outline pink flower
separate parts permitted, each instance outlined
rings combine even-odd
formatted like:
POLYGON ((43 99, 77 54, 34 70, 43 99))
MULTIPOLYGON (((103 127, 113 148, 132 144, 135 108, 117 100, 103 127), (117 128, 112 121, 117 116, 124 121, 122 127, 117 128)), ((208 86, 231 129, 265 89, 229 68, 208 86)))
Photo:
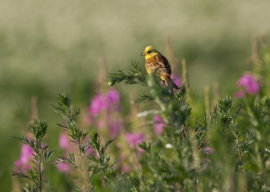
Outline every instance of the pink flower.
MULTIPOLYGON (((89 113, 93 116, 95 117, 99 115, 102 110, 109 110, 112 105, 113 104, 117 104, 119 103, 120 99, 120 95, 119 95, 118 91, 114 90, 109 90, 107 94, 99 94, 93 97, 91 101, 91 103, 89 109, 89 113)), ((119 108, 118 104, 117 106, 114 105, 114 108, 115 106, 117 110, 119 108)))
POLYGON ((100 94, 98 95, 97 95, 92 99, 91 104, 89 108, 89 111, 92 116, 96 116, 103 110, 108 110, 109 108, 109 104, 107 99, 104 95, 100 94))
POLYGON ((256 80, 252 75, 246 74, 247 75, 243 75, 237 82, 237 85, 240 87, 245 87, 245 88, 247 92, 247 93, 255 95, 255 94, 259 93, 259 89, 260 90, 258 82, 256 80))
POLYGON ((98 154, 96 152, 93 148, 89 148, 86 153, 86 156, 94 155, 96 159, 97 157, 98 159, 98 154))
POLYGON ((113 90, 109 90, 107 94, 107 95, 109 102, 115 103, 119 103, 120 97, 119 93, 117 92, 119 91, 113 90))
POLYGON ((131 146, 135 145, 136 146, 143 141, 144 137, 144 134, 142 133, 136 133, 132 134, 130 133, 126 133, 125 136, 127 141, 130 147, 131 146))
POLYGON ((29 164, 27 164, 27 166, 26 164, 24 168, 27 169, 31 169, 33 167, 29 164))
POLYGON ((165 126, 165 125, 161 116, 160 115, 156 115, 153 117, 153 121, 155 121, 154 124, 155 130, 154 130, 156 135, 160 135, 163 131, 163 126, 165 126))
POLYGON ((56 168, 57 167, 59 171, 64 172, 69 172, 70 168, 69 164, 64 162, 62 163, 56 164, 56 168))
POLYGON ((22 164, 21 160, 16 160, 14 164, 16 167, 20 167, 22 164))
POLYGON ((115 137, 116 137, 122 128, 121 124, 116 118, 116 120, 111 122, 109 125, 110 136, 114 138, 115 137))
POLYGON ((28 164, 30 159, 32 158, 32 154, 34 153, 33 149, 27 145, 23 144, 21 150, 21 155, 19 159, 20 160, 15 161, 15 166, 18 167, 22 166, 23 165, 28 164))
POLYGON ((118 91, 113 89, 111 89, 105 94, 101 94, 101 93, 97 95, 92 98, 91 103, 89 107, 89 114, 85 119, 85 121, 89 124, 94 124, 98 128, 104 128, 108 129, 109 132, 112 137, 116 137, 122 128, 122 124, 121 120, 118 119, 119 115, 118 111, 120 110, 120 104, 119 106, 120 99, 120 95, 118 91), (106 112, 104 113, 100 114, 102 113, 100 112, 106 112))
POLYGON ((176 74, 172 74, 171 78, 174 82, 180 89, 181 86, 181 80, 176 74))
POLYGON ((203 150, 205 153, 209 155, 209 154, 213 154, 214 150, 213 149, 209 147, 205 147, 203 150))
POLYGON ((68 148, 68 140, 67 136, 63 133, 61 133, 59 139, 59 144, 61 149, 63 149, 63 150, 68 148))
POLYGON ((86 155, 96 155, 96 153, 94 149, 93 148, 89 148, 86 153, 86 155))
POLYGON ((131 167, 126 165, 124 165, 121 167, 121 171, 127 173, 129 173, 131 171, 131 167))
POLYGON ((125 136, 128 143, 129 147, 133 147, 135 146, 137 151, 137 155, 140 157, 142 152, 144 151, 142 149, 138 147, 138 144, 142 142, 144 139, 144 134, 142 133, 136 133, 132 134, 130 133, 126 133, 125 136))
POLYGON ((28 162, 30 158, 31 158, 33 153, 34 153, 33 149, 27 145, 23 144, 22 147, 21 151, 21 155, 20 159, 23 164, 29 163, 28 162))
POLYGON ((241 98, 245 97, 246 94, 244 90, 241 90, 239 91, 235 93, 234 92, 234 97, 237 98, 241 98))

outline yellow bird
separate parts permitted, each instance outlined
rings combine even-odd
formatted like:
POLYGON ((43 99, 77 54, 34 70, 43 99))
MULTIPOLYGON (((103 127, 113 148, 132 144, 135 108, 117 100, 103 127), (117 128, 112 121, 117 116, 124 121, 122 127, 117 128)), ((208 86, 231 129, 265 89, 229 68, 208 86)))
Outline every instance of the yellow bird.
POLYGON ((141 56, 144 56, 146 60, 145 66, 148 73, 149 74, 151 74, 153 72, 156 74, 160 74, 160 78, 166 82, 164 83, 168 86, 172 82, 173 88, 178 89, 180 88, 172 81, 171 77, 171 67, 168 61, 165 56, 164 56, 158 51, 151 46, 147 46, 141 56))

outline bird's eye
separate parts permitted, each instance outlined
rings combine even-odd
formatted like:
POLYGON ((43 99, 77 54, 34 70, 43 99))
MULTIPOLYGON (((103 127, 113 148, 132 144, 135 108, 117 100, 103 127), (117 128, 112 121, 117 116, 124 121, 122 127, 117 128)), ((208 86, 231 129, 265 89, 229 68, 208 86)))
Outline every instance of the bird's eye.
POLYGON ((150 53, 150 51, 146 52, 149 53, 150 53))

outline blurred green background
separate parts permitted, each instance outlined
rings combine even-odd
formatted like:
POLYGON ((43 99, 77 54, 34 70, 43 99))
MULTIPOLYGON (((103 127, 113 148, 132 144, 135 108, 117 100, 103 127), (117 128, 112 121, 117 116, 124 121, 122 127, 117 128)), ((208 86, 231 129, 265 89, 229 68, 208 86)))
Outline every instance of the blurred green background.
MULTIPOLYGON (((166 37, 171 37, 174 53, 178 60, 186 59, 190 82, 191 92, 199 98, 203 98, 203 87, 208 84, 212 86, 214 82, 219 82, 223 94, 232 95, 236 88, 236 81, 247 68, 251 51, 251 39, 253 35, 270 34, 269 16, 269 0, 241 0, 237 1, 229 0, 225 1, 209 0, 178 1, 144 0, 131 1, 123 0, 75 0, 49 0, 45 1, 35 0, 0 0, 0 6, 0 148, 0 190, 7 192, 12 190, 12 179, 10 175, 15 160, 19 158, 20 152, 20 143, 12 137, 25 133, 26 125, 30 118, 31 112, 30 100, 32 96, 37 96, 39 117, 47 122, 49 126, 49 143, 53 146, 58 146, 58 137, 60 129, 55 123, 62 121, 60 116, 55 114, 51 105, 56 102, 56 95, 61 92, 66 92, 71 95, 76 106, 87 106, 93 94, 95 94, 94 84, 97 77, 101 58, 106 58, 109 72, 115 72, 119 69, 126 71, 130 68, 130 61, 137 60, 143 68, 144 58, 139 56, 146 46, 152 45, 162 53, 166 54, 166 37)), ((130 86, 121 85, 119 87, 123 97, 128 96, 131 90, 130 86)))

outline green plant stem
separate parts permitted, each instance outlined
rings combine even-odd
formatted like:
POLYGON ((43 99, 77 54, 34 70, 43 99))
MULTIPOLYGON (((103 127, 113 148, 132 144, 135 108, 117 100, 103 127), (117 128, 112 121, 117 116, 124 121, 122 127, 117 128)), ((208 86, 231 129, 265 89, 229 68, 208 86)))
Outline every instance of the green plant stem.
POLYGON ((207 134, 202 142, 197 149, 198 152, 199 150, 203 145, 206 141, 207 139, 208 134, 207 134))
POLYGON ((39 177, 39 186, 38 187, 40 192, 42 192, 42 179, 41 166, 41 160, 40 160, 38 165, 39 177))
POLYGON ((186 134, 185 136, 184 130, 181 131, 184 141, 186 138, 186 134))
MULTIPOLYGON (((242 161, 241 152, 241 150, 239 146, 238 146, 239 160, 242 161)), ((239 144, 239 139, 237 139, 237 144, 239 144)))

